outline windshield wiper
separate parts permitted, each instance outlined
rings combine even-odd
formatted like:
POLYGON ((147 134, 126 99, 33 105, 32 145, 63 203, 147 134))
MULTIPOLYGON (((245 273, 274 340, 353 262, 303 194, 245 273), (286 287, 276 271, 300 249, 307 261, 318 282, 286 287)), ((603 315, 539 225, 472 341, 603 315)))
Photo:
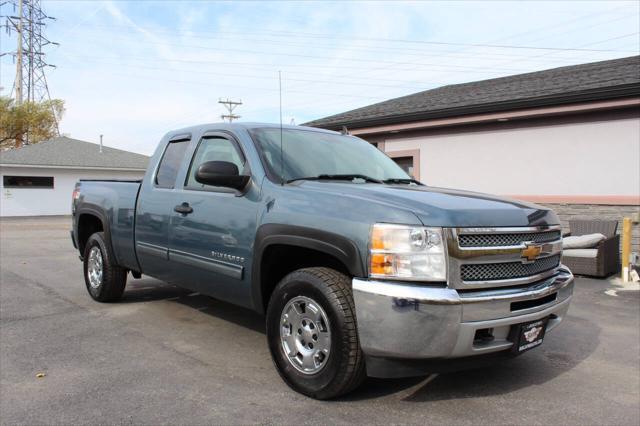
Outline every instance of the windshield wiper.
POLYGON ((321 174, 321 175, 310 177, 302 177, 288 180, 287 183, 302 180, 340 180, 351 181, 355 179, 360 179, 372 183, 377 183, 381 184, 383 181, 365 175, 357 174, 321 174))
POLYGON ((383 183, 390 184, 410 184, 412 183, 418 185, 423 185, 422 183, 414 179, 410 178, 389 178, 391 179, 386 179, 382 181, 383 183))

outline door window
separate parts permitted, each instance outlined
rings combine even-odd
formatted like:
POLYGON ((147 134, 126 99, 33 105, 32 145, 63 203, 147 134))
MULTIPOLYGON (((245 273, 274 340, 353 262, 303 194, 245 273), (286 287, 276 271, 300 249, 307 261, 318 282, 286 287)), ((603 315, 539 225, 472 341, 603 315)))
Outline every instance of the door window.
POLYGON ((167 146, 164 154, 160 162, 155 181, 156 187, 167 188, 171 189, 174 188, 176 178, 186 150, 188 146, 189 140, 182 140, 178 141, 170 142, 167 146))
POLYGON ((241 174, 244 170, 245 160, 237 145, 232 141, 228 139, 220 137, 204 138, 200 143, 194 155, 187 179, 185 187, 189 189, 196 189, 215 188, 211 186, 202 184, 196 181, 195 176, 197 170, 200 165, 209 161, 224 161, 232 163, 236 165, 241 174))

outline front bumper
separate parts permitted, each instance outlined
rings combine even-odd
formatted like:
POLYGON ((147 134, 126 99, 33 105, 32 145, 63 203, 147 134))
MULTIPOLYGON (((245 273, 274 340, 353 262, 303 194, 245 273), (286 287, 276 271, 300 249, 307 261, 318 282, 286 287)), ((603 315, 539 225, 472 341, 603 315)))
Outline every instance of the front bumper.
POLYGON ((413 284, 357 279, 353 279, 353 292, 361 347, 368 358, 382 359, 435 360, 462 358, 508 350, 514 344, 509 339, 509 333, 513 325, 548 317, 547 332, 556 327, 566 314, 573 293, 574 279, 572 273, 565 267, 561 267, 556 275, 526 287, 470 291, 459 291, 450 288, 421 286, 413 284), (490 339, 478 337, 488 333, 492 335, 490 339))

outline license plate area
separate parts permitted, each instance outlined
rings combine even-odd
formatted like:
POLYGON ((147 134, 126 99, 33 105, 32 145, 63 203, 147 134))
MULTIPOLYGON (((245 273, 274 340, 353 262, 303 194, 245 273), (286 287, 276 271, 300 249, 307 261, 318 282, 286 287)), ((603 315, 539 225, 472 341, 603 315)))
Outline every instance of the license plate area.
POLYGON ((549 317, 537 320, 512 326, 510 334, 510 339, 514 344, 512 348, 512 352, 519 354, 527 351, 541 345, 544 339, 549 318, 549 317))

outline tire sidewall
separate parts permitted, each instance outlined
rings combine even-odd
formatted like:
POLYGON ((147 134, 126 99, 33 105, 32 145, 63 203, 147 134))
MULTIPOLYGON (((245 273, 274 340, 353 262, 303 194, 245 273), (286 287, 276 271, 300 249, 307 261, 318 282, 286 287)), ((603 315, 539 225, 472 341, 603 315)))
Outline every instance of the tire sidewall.
POLYGON ((295 272, 284 278, 275 290, 269 304, 267 315, 267 338, 273 361, 279 373, 289 386, 301 393, 316 398, 322 398, 322 390, 328 388, 341 374, 345 374, 346 366, 348 359, 348 350, 345 354, 344 316, 343 312, 332 303, 326 287, 320 278, 304 272, 295 272), (305 374, 297 370, 288 360, 281 343, 280 332, 280 321, 282 312, 288 301, 297 296, 306 296, 320 305, 327 315, 331 334, 331 347, 327 363, 317 374, 305 374))
POLYGON ((97 233, 90 236, 85 246, 83 261, 83 269, 85 282, 87 290, 92 298, 98 301, 102 300, 106 291, 105 287, 106 287, 105 283, 107 279, 107 269, 109 265, 109 260, 110 260, 104 240, 100 233, 97 233), (91 286, 88 275, 88 266, 90 250, 94 247, 98 247, 101 253, 102 259, 102 280, 99 286, 95 288, 91 286))

